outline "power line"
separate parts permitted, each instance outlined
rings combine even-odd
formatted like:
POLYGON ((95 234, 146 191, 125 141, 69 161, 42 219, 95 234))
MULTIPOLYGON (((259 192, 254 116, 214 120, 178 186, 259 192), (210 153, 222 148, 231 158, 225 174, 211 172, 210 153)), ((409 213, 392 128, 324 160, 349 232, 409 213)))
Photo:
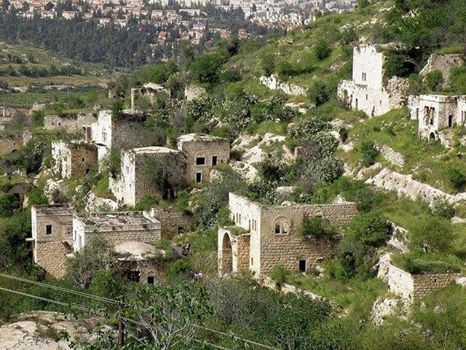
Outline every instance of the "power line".
MULTIPOLYGON (((87 312, 92 312, 101 315, 101 313, 94 310, 91 310, 87 308, 76 305, 74 305, 56 300, 48 298, 37 296, 35 295, 6 288, 0 287, 0 291, 8 292, 19 295, 24 296, 43 301, 62 306, 73 307, 82 311, 87 312)), ((217 349, 224 350, 232 350, 234 349, 224 347, 217 345, 211 343, 204 340, 200 340, 196 338, 193 338, 194 341, 203 344, 210 346, 217 349)), ((143 324, 137 321, 127 318, 123 318, 124 320, 129 321, 133 323, 138 324, 146 328, 143 324)))
MULTIPOLYGON (((120 305, 121 306, 127 306, 124 303, 110 298, 102 297, 91 294, 49 284, 34 281, 27 279, 0 273, 0 277, 16 280, 21 282, 28 283, 39 286, 81 296, 96 300, 120 305)), ((228 337, 232 337, 238 340, 244 341, 244 342, 249 344, 258 346, 266 349, 273 350, 281 350, 278 348, 274 347, 264 344, 247 339, 241 337, 235 334, 230 334, 210 328, 203 326, 194 324, 193 326, 207 331, 228 337)), ((126 318, 122 318, 129 322, 143 326, 145 326, 137 321, 126 318)))

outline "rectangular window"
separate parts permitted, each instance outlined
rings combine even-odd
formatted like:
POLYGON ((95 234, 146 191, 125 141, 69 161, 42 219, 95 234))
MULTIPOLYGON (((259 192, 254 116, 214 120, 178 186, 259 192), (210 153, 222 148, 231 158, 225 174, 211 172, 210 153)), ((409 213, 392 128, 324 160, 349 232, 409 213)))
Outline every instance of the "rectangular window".
POLYGON ((306 260, 299 260, 299 272, 304 273, 302 272, 306 272, 306 260))
POLYGON ((206 160, 205 157, 196 157, 196 165, 204 165, 206 164, 206 160))
POLYGON ((367 78, 366 74, 367 73, 362 73, 362 81, 366 81, 366 76, 367 78))
POLYGON ((155 282, 155 277, 153 276, 148 276, 147 281, 148 284, 154 284, 155 282))
POLYGON ((51 235, 53 231, 52 225, 46 225, 46 230, 45 234, 47 235, 51 235))
POLYGON ((196 182, 198 183, 202 182, 202 173, 198 172, 197 174, 196 172, 196 182))
POLYGON ((276 224, 275 227, 275 234, 280 234, 281 232, 281 228, 280 224, 276 224))
POLYGON ((216 166, 218 161, 218 157, 216 156, 212 156, 212 166, 216 166))
POLYGON ((180 226, 178 228, 178 234, 180 234, 184 233, 184 227, 180 226))
POLYGON ((254 263, 254 258, 251 258, 251 265, 255 264, 254 263))

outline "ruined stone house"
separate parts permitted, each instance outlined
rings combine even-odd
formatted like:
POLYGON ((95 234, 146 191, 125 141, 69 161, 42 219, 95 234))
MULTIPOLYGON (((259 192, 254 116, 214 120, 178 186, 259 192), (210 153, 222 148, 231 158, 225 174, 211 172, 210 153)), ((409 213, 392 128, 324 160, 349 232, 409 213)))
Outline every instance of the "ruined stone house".
POLYGON ((443 132, 456 126, 466 126, 466 95, 460 96, 438 95, 421 95, 419 96, 410 96, 409 101, 409 105, 410 119, 418 119, 418 136, 431 140, 440 140, 443 144, 445 140, 443 132))
POLYGON ((364 111, 370 117, 382 115, 393 109, 400 108, 406 105, 406 91, 408 84, 406 79, 391 76, 389 80, 384 79, 384 64, 386 57, 382 48, 378 45, 372 45, 362 44, 354 47, 353 52, 353 63, 352 80, 344 80, 339 83, 337 95, 349 109, 364 111))
POLYGON ((450 75, 450 71, 452 68, 459 67, 464 64, 464 54, 445 54, 433 53, 429 58, 426 64, 423 68, 419 73, 420 77, 424 77, 428 74, 433 71, 439 71, 442 75, 444 88, 448 86, 449 82, 450 75))
POLYGON ((146 196, 153 195, 158 195, 162 197, 174 197, 176 193, 175 188, 171 187, 169 183, 157 184, 157 181, 161 179, 158 174, 154 174, 153 166, 157 163, 161 168, 165 167, 164 171, 169 177, 172 173, 174 178, 179 178, 180 180, 185 178, 185 160, 183 155, 180 151, 164 147, 154 146, 150 147, 137 148, 122 152, 120 173, 115 179, 111 174, 109 178, 109 187, 112 192, 118 201, 127 205, 134 206, 146 196), (164 187, 163 193, 159 193, 160 187, 164 187))
POLYGON ((191 214, 184 212, 174 210, 174 209, 158 207, 153 207, 147 214, 161 222, 161 230, 162 238, 172 239, 175 235, 182 234, 187 232, 191 232, 194 227, 194 220, 191 214))
POLYGON ((12 133, 13 132, 0 132, 0 154, 6 154, 11 153, 18 150, 29 141, 32 137, 32 133, 28 130, 23 130, 25 131, 12 133))
POLYGON ((66 271, 66 267, 67 255, 73 252, 73 244, 72 225, 74 210, 67 204, 59 204, 55 205, 34 205, 31 209, 31 218, 32 238, 29 239, 32 243, 33 258, 34 262, 44 268, 47 274, 55 278, 59 278, 63 277, 66 271))
POLYGON ((44 128, 47 130, 54 130, 65 131, 69 133, 75 133, 79 131, 82 131, 87 141, 90 139, 90 126, 95 123, 97 119, 95 113, 79 113, 77 114, 51 115, 44 116, 44 128))
POLYGON ((186 167, 187 165, 186 178, 188 183, 199 183, 210 179, 210 173, 213 167, 219 164, 228 162, 230 157, 230 144, 228 140, 224 138, 212 136, 204 134, 197 134, 193 133, 180 136, 177 140, 177 148, 182 151, 186 158, 186 167))
POLYGON ((229 193, 229 209, 234 226, 221 228, 218 232, 218 259, 219 275, 248 271, 252 271, 258 277, 268 275, 276 265, 281 265, 291 272, 305 272, 324 259, 329 258, 334 249, 337 240, 327 240, 301 236, 301 228, 304 220, 317 216, 328 219, 332 225, 338 227, 346 224, 357 215, 357 204, 348 202, 329 204, 320 204, 304 205, 298 204, 286 206, 276 205, 263 205, 252 201, 244 197, 231 193, 229 193))
POLYGON ((135 111, 135 104, 137 100, 141 97, 147 97, 153 104, 158 93, 162 93, 170 97, 171 93, 170 89, 168 89, 158 84, 149 82, 145 84, 141 87, 137 88, 131 88, 131 109, 135 111))
MULTIPOLYGON (((55 278, 62 278, 66 272, 67 260, 73 257, 73 253, 83 248, 94 235, 102 235, 113 249, 122 255, 124 259, 133 261, 141 261, 140 265, 146 272, 156 267, 144 262, 141 255, 141 245, 152 245, 161 238, 161 223, 148 213, 134 212, 127 212, 81 215, 76 214, 75 210, 67 204, 58 205, 49 205, 31 206, 32 237, 27 239, 32 243, 33 257, 34 262, 45 269, 46 273, 55 278), (125 251, 125 246, 127 250, 132 246, 133 250, 125 251)), ((145 251, 153 249, 146 246, 145 251)), ((128 266, 128 262, 124 266, 128 266)))
POLYGON ((150 146, 156 143, 155 136, 150 134, 144 127, 144 122, 145 118, 143 113, 130 111, 123 111, 121 116, 117 118, 112 116, 112 112, 108 110, 99 111, 97 121, 91 125, 91 133, 92 141, 96 144, 98 151, 98 159, 100 164, 112 149, 118 151, 122 149, 128 149, 138 147, 150 146))
POLYGON ((95 144, 86 143, 82 141, 73 141, 69 142, 61 141, 54 141, 52 144, 53 174, 62 178, 68 178, 77 175, 85 175, 92 170, 96 170, 98 167, 97 154, 97 148, 95 144))

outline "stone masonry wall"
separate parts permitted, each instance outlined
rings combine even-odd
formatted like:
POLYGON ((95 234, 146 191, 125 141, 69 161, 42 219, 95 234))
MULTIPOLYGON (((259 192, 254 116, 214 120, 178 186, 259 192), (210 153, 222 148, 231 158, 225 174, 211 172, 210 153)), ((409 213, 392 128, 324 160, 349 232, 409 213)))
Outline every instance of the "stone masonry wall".
POLYGON ((300 231, 304 217, 309 217, 320 216, 330 221, 333 226, 340 226, 346 224, 357 215, 357 208, 355 203, 345 203, 343 204, 333 204, 317 205, 263 208, 263 214, 261 219, 260 262, 260 275, 267 275, 276 265, 281 264, 290 271, 298 271, 299 264, 299 260, 306 260, 306 269, 308 269, 322 259, 329 258, 332 253, 337 242, 336 240, 320 240, 313 238, 306 238, 302 237, 300 231), (288 233, 284 234, 279 234, 275 233, 275 224, 280 221, 285 223, 288 227, 288 233))
POLYGON ((116 231, 112 231, 98 232, 92 231, 86 232, 86 242, 92 239, 93 236, 98 235, 102 235, 110 245, 116 245, 130 241, 143 242, 141 243, 153 244, 160 240, 161 237, 160 230, 155 230, 151 231, 147 230, 131 230, 125 231, 121 230, 116 231))
POLYGON ((97 152, 97 147, 92 144, 85 144, 73 145, 73 144, 69 146, 71 153, 71 176, 76 175, 85 175, 88 171, 97 169, 98 165, 97 152))
POLYGON ((445 273, 441 274, 434 274, 412 275, 414 287, 413 295, 414 299, 419 299, 434 291, 445 287, 454 282, 455 282, 456 278, 460 277, 460 274, 452 273, 445 273))
POLYGON ((66 271, 66 267, 67 259, 66 255, 73 252, 62 242, 57 241, 55 242, 42 242, 36 243, 36 248, 38 253, 36 263, 40 266, 46 270, 47 274, 55 278, 61 278, 65 275, 66 271))
POLYGON ((93 113, 88 113, 86 114, 82 114, 66 116, 53 115, 49 115, 44 117, 44 128, 47 130, 65 130, 70 133, 73 133, 77 131, 83 130, 82 127, 89 126, 97 120, 96 117, 93 113))
POLYGON ((5 153, 11 153, 11 152, 19 149, 23 144, 23 139, 21 134, 10 135, 2 134, 0 136, 0 154, 5 153))
POLYGON ((200 172, 202 175, 202 181, 206 181, 210 179, 210 172, 213 166, 212 163, 212 157, 217 155, 217 164, 228 162, 230 155, 230 145, 228 140, 224 139, 217 139, 206 141, 199 140, 183 142, 182 146, 180 150, 184 152, 186 159, 187 168, 186 175, 187 182, 196 182, 196 173, 200 172), (205 157, 205 165, 196 165, 196 157, 205 157))
POLYGON ((183 212, 167 210, 160 208, 153 208, 152 214, 161 224, 161 234, 162 238, 166 238, 171 239, 176 235, 180 233, 180 227, 182 230, 182 232, 189 232, 193 227, 193 219, 187 214, 183 212))
POLYGON ((237 237, 237 271, 240 272, 245 272, 249 270, 250 260, 250 235, 242 235, 237 237))

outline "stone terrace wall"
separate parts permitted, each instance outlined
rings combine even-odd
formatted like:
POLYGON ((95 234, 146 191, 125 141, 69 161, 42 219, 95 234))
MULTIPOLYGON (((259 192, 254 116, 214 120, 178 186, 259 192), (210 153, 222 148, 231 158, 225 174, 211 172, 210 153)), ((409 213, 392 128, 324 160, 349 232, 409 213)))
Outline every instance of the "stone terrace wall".
POLYGON ((411 274, 395 266, 390 264, 388 268, 387 282, 390 290, 401 297, 406 300, 412 300, 414 292, 414 283, 411 274))
POLYGON ((413 295, 414 299, 419 299, 434 291, 445 287, 454 282, 457 278, 461 276, 460 274, 452 273, 444 273, 440 274, 430 274, 416 275, 412 275, 414 286, 414 293, 413 295))
POLYGON ((23 138, 21 134, 12 135, 0 134, 0 154, 5 153, 9 153, 13 151, 18 150, 23 144, 23 138))

